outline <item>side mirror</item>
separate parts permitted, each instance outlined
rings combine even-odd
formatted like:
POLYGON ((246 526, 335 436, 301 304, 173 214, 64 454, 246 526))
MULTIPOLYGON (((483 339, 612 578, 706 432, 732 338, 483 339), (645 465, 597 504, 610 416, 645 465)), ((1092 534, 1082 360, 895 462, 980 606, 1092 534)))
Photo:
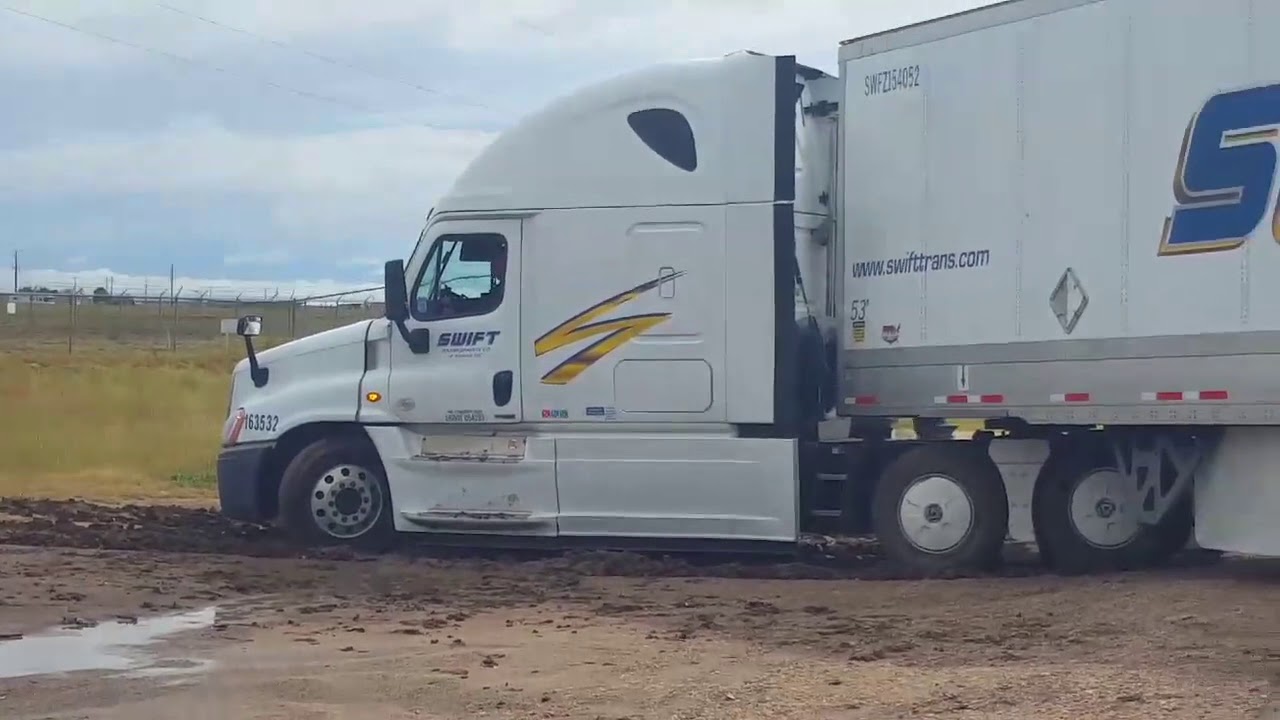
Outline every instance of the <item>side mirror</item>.
POLYGON ((239 336, 248 338, 260 336, 262 329, 262 320, 261 316, 247 315, 238 319, 236 332, 239 336))
POLYGON ((404 261, 398 259, 386 262, 384 268, 384 283, 385 317, 389 320, 398 324, 407 321, 409 317, 409 308, 404 273, 404 261))
POLYGON ((384 269, 384 285, 385 317, 395 325, 411 352, 415 354, 426 354, 430 347, 430 338, 429 329, 423 328, 409 329, 406 324, 410 316, 408 295, 404 275, 404 264, 402 260, 393 260, 386 263, 384 269))
POLYGON ((260 365, 253 345, 252 338, 259 336, 262 330, 262 316, 246 315, 238 319, 236 333, 244 338, 247 358, 249 362, 250 375, 256 388, 261 388, 267 384, 269 377, 269 372, 267 368, 260 365))

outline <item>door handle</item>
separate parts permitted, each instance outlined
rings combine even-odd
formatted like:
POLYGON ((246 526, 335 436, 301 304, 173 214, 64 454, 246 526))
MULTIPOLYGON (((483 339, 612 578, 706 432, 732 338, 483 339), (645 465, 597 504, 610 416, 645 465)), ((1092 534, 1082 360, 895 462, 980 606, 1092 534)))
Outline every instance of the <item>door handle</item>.
POLYGON ((498 407, 504 407, 510 402, 513 390, 513 372, 509 370, 504 370, 494 374, 492 382, 492 387, 494 403, 498 407))
POLYGON ((675 287, 674 280, 676 276, 676 272, 674 267, 664 266, 659 269, 659 297, 666 299, 670 299, 675 297, 675 287))

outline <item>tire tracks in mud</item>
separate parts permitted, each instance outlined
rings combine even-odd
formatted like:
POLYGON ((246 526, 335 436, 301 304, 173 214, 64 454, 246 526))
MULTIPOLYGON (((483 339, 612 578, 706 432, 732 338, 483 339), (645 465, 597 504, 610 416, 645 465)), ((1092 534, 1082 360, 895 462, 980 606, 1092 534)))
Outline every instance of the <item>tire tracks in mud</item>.
MULTIPOLYGON (((52 500, 0 498, 0 545, 103 550, 150 551, 264 558, 327 560, 358 560, 372 557, 344 547, 304 548, 290 541, 278 528, 228 519, 215 510, 164 505, 105 505, 76 500, 52 500)), ((865 538, 805 538, 794 555, 775 556, 702 552, 666 553, 602 550, 498 549, 433 545, 414 535, 405 535, 391 554, 402 557, 427 558, 464 565, 475 562, 504 562, 532 571, 566 572, 579 575, 637 577, 713 577, 759 579, 829 579, 896 580, 926 579, 892 567, 882 559, 876 541, 865 538)), ((951 573, 927 578, 1023 577, 1047 573, 1032 553, 1010 547, 1002 568, 985 573, 951 573)))

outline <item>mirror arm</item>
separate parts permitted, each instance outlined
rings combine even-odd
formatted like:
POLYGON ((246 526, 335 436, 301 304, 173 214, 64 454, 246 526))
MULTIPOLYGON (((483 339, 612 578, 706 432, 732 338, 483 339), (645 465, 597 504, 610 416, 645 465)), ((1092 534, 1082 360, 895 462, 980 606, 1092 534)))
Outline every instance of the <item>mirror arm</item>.
POLYGON ((260 388, 264 387, 269 381, 269 369, 260 365, 254 347, 251 336, 245 335, 244 338, 248 363, 249 363, 250 375, 255 387, 260 388))
POLYGON ((420 329, 410 330, 403 319, 398 319, 393 321, 401 336, 412 353, 416 355, 425 354, 429 352, 430 344, 429 333, 424 329, 420 329))
POLYGON ((424 354, 429 351, 430 343, 429 331, 422 329, 411 331, 406 324, 409 314, 409 300, 405 285, 403 260, 393 260, 386 263, 384 269, 384 298, 386 310, 385 315, 396 327, 412 354, 424 354))

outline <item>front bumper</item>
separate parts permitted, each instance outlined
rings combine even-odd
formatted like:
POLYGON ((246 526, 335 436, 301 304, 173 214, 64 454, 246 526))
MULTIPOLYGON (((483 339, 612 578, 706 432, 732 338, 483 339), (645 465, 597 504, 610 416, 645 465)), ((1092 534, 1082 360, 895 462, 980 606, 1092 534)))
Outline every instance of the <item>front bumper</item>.
POLYGON ((263 470, 268 453, 274 448, 274 442, 250 443, 223 448, 217 459, 217 483, 221 512, 224 516, 238 520, 259 523, 271 520, 271 499, 264 494, 264 483, 263 470))

